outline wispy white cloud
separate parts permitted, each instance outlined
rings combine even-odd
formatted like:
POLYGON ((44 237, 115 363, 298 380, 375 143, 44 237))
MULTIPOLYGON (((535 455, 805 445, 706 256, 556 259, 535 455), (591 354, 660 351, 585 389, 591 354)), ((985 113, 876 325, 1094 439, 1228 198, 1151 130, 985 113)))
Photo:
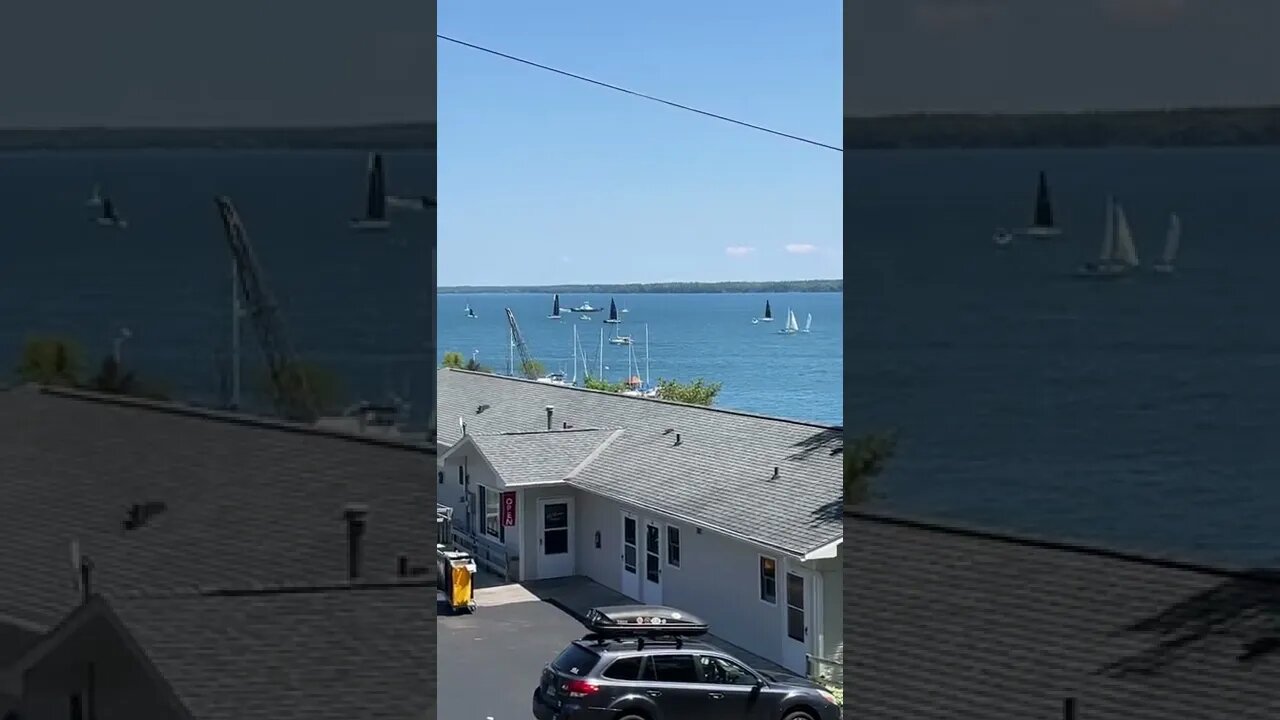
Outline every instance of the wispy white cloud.
POLYGON ((810 254, 814 252, 818 249, 816 245, 805 243, 794 243, 785 245, 786 252, 793 254, 810 254))
POLYGON ((725 251, 726 255, 733 257, 744 257, 754 253, 755 249, 754 247, 746 246, 726 246, 725 251))

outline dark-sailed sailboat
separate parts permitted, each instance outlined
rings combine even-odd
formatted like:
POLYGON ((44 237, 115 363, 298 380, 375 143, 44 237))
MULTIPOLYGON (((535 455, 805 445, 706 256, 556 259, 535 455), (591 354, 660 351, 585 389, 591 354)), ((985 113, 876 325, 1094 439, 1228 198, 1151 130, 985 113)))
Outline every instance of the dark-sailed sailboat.
POLYGON ((560 299, 558 294, 554 294, 552 313, 548 315, 548 319, 561 319, 560 299))
POLYGON ((385 175, 382 156, 378 153, 369 153, 366 180, 366 196, 364 216, 351 221, 351 229, 366 231, 377 231, 389 228, 390 222, 387 216, 387 197, 385 175))
POLYGON ((619 324, 621 321, 618 316, 618 310, 615 301, 611 298, 608 318, 604 320, 605 323, 614 324, 619 324))
POLYGON ((767 299, 765 307, 764 314, 760 319, 760 321, 765 322, 772 322, 773 318, 770 304, 767 299))
POLYGON ((1061 235, 1063 230, 1055 226, 1053 210, 1045 171, 1040 170, 1032 224, 1025 230, 1025 234, 1032 236, 1045 237, 1051 237, 1061 235))
POLYGON ((101 214, 94 220, 100 225, 105 227, 126 228, 128 223, 120 217, 115 208, 113 201, 108 197, 102 197, 100 206, 101 208, 101 214))

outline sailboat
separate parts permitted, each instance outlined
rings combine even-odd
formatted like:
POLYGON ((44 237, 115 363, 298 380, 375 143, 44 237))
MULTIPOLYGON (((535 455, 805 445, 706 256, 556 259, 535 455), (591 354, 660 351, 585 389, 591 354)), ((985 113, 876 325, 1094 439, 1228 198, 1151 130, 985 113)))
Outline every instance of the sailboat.
POLYGON ((465 308, 464 313, 465 317, 471 318, 475 318, 477 317, 472 308, 468 303, 465 308))
POLYGON ((1174 264, 1179 248, 1182 228, 1180 218, 1176 213, 1171 213, 1166 239, 1160 262, 1153 267, 1155 271, 1161 273, 1173 273, 1175 268, 1174 264))
POLYGON ((790 335, 799 332, 799 327, 794 312, 788 309, 787 318, 785 326, 777 332, 780 334, 790 335))
POLYGON ((806 317, 806 322, 804 327, 801 332, 805 333, 809 333, 811 329, 812 319, 812 314, 808 313, 806 317))
POLYGON ((589 313, 600 312, 602 309, 591 306, 589 302, 584 301, 580 306, 571 309, 572 312, 585 313, 589 313))
POLYGON ((119 216, 115 209, 114 204, 110 198, 104 197, 101 203, 101 215, 94 220, 98 225, 106 227, 113 227, 122 229, 127 227, 127 222, 119 216))
POLYGON ((1115 198, 1108 196, 1103 240, 1097 261, 1083 264, 1078 274, 1084 277, 1122 277, 1140 264, 1129 224, 1122 206, 1115 198))
POLYGON ((1033 216, 1032 225, 1024 231, 1026 235, 1041 237, 1054 237, 1062 234, 1062 230, 1054 225, 1053 211, 1045 171, 1040 171, 1039 176, 1036 200, 1033 216))
POLYGON ((362 231, 381 231, 390 228, 390 222, 387 216, 387 205, 385 175, 382 156, 378 153, 369 153, 366 177, 366 195, 364 216, 350 221, 350 227, 355 230, 362 231))
POLYGON ((766 303, 763 317, 759 318, 759 321, 764 322, 772 322, 773 320, 771 308, 769 301, 766 301, 766 303))
POLYGON ((100 184, 94 184, 90 195, 85 204, 90 207, 100 207, 103 201, 100 184))
POLYGON ((550 319, 554 319, 558 320, 561 319, 560 299, 558 294, 554 294, 553 299, 553 306, 551 314, 547 316, 550 319))
POLYGON ((604 320, 605 323, 614 324, 618 324, 622 322, 618 316, 618 310, 614 300, 611 299, 608 318, 604 320))

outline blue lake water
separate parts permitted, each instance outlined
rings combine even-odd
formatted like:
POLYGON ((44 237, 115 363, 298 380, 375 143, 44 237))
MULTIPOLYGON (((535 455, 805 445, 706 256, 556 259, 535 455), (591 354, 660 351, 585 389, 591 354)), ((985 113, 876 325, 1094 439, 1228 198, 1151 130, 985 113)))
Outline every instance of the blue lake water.
MULTIPOLYGON (((431 326, 434 212, 398 214, 390 233, 362 235, 348 230, 347 221, 362 210, 366 155, 358 152, 117 151, 0 154, 0 205, 5 219, 0 234, 6 247, 0 263, 0 362, 15 364, 25 336, 62 335, 77 339, 94 363, 109 352, 120 327, 128 327, 134 336, 123 347, 125 362, 183 399, 216 400, 223 375, 214 357, 228 348, 230 259, 213 199, 218 194, 230 195, 239 210, 299 354, 339 374, 349 399, 383 400, 388 392, 408 395, 418 417, 425 417, 433 401, 431 326), (94 182, 101 182, 130 226, 124 232, 96 226, 86 202, 94 182)), ((435 160, 430 152, 387 153, 388 185, 392 193, 435 194, 435 160)), ((244 341, 246 393, 261 374, 257 345, 246 321, 244 341)))
MULTIPOLYGON (((611 296, 624 309, 620 332, 634 337, 633 350, 644 377, 646 324, 648 328, 649 378, 669 378, 687 382, 699 377, 724 384, 715 405, 743 411, 834 424, 842 423, 842 380, 843 326, 842 296, 837 293, 798 293, 794 294, 643 294, 611 296), (778 335, 789 309, 794 311, 802 327, 809 313, 813 316, 811 333, 778 335), (766 299, 771 303, 776 320, 752 325, 751 319, 762 315, 766 299)), ((439 296, 438 339, 439 354, 454 350, 468 357, 477 350, 477 361, 503 373, 509 367, 508 326, 504 309, 511 307, 532 355, 549 369, 573 374, 573 327, 577 329, 594 374, 599 370, 601 329, 607 338, 614 333, 605 322, 610 296, 561 296, 564 308, 580 306, 584 301, 607 310, 584 319, 566 309, 562 320, 550 320, 551 295, 523 294, 443 294, 439 296), (464 311, 468 302, 478 317, 466 319, 464 311)), ((603 348, 604 378, 621 381, 628 376, 629 348, 606 343, 603 348)))
POLYGON ((858 349, 845 364, 852 430, 898 427, 903 435, 902 449, 879 485, 879 506, 1051 536, 1071 537, 1141 550, 1243 565, 1280 563, 1280 349, 1276 271, 1280 265, 1280 149, 1183 150, 853 152, 846 161, 849 343, 858 349), (1071 277, 1075 266, 1099 252, 1107 193, 1118 195, 1133 227, 1140 255, 1148 269, 1163 245, 1168 212, 1177 211, 1185 224, 1178 273, 1168 278, 1147 271, 1121 281, 1087 281, 1071 277), (1019 239, 1008 249, 993 245, 992 229, 1029 224, 1038 169, 1047 171, 1063 237, 1051 240, 1019 239))

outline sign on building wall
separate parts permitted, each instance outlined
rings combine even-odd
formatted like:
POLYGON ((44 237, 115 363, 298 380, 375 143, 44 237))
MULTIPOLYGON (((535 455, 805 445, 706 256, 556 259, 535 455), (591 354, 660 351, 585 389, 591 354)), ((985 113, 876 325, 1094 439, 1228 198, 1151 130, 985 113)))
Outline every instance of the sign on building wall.
POLYGON ((503 527, 514 527, 516 524, 516 492, 503 492, 501 495, 501 522, 503 527))

